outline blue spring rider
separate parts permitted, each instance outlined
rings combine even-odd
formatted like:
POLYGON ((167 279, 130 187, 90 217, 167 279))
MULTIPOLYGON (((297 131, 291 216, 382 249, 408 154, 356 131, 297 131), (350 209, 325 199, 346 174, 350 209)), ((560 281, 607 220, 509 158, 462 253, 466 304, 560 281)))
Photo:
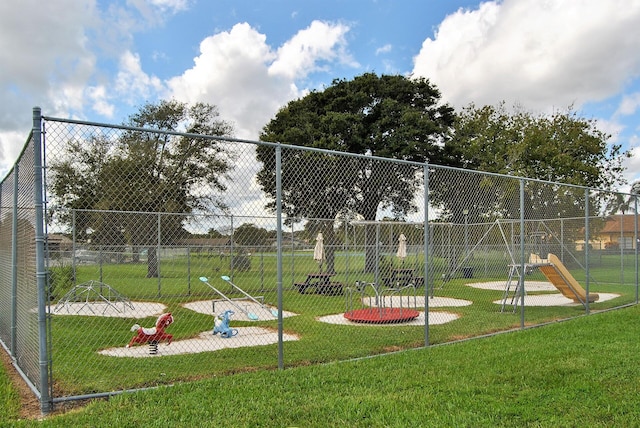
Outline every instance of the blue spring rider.
POLYGON ((231 329, 229 326, 230 316, 234 314, 233 310, 228 310, 223 313, 222 317, 216 316, 214 322, 213 335, 220 333, 221 338, 230 338, 238 334, 238 329, 231 329))

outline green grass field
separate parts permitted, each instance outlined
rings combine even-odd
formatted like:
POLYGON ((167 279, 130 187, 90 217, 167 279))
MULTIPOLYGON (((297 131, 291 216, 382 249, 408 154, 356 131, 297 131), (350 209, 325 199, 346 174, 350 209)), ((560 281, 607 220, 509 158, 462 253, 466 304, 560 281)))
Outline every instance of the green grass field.
MULTIPOLYGON (((131 336, 129 329, 135 320, 142 325, 153 325, 155 316, 141 320, 80 316, 52 316, 52 367, 54 379, 54 397, 86 394, 147 387, 221 376, 246 371, 275 369, 278 365, 277 344, 147 359, 107 357, 96 352, 102 348, 124 346, 131 336), (87 335, 88 331, 99 333, 87 335)), ((284 321, 285 332, 299 334, 299 340, 284 343, 284 365, 288 368, 345 360, 424 346, 426 330, 420 326, 350 326, 321 323, 315 319, 320 316, 345 312, 345 297, 300 294, 290 286, 318 267, 305 253, 303 257, 286 257, 283 263, 284 309, 299 314, 284 321)), ((162 262, 160 278, 146 278, 146 263, 108 264, 84 264, 77 267, 77 283, 99 278, 133 300, 164 302, 177 320, 170 328, 175 340, 190 338, 211 327, 212 315, 199 314, 180 306, 186 302, 211 298, 211 290, 197 278, 203 275, 215 278, 224 272, 228 261, 216 256, 196 255, 188 258, 176 257, 162 262)), ((434 281, 437 295, 472 301, 472 305, 453 308, 435 308, 431 310, 455 312, 460 319, 447 324, 430 326, 428 343, 437 344, 521 327, 520 313, 501 313, 494 301, 501 299, 503 291, 483 290, 465 286, 468 281, 505 280, 505 275, 471 279, 456 278, 443 285, 439 280, 434 281)), ((233 279, 251 294, 264 296, 266 302, 277 302, 275 255, 251 255, 251 270, 236 272, 233 279)), ((525 324, 532 325, 579 316, 585 312, 581 306, 565 307, 531 307, 526 309, 525 324)), ((614 300, 593 305, 592 310, 601 310, 635 302, 635 288, 610 282, 593 284, 592 291, 618 293, 622 296, 614 300)), ((336 281, 351 285, 356 279, 371 281, 374 274, 354 274, 365 264, 362 257, 340 257, 336 264, 336 281)), ((611 274, 607 262, 592 270, 592 276, 604 278, 611 274)), ((475 260, 476 276, 483 273, 484 260, 475 260)), ((261 326, 277 329, 277 320, 260 321, 261 326)), ((59 287, 56 291, 60 297, 67 290, 59 287)), ((246 326, 247 322, 235 321, 234 326, 246 326)), ((545 279, 539 274, 531 279, 545 279)), ((576 270, 576 277, 580 278, 581 270, 576 270)))
POLYGON ((15 395, 0 372, 0 393, 4 426, 85 427, 141 426, 150 427, 182 426, 287 427, 464 427, 590 427, 637 426, 640 415, 640 345, 636 339, 640 307, 634 306, 525 330, 441 346, 412 350, 353 361, 294 368, 282 371, 258 371, 183 383, 135 393, 127 393, 94 402, 81 409, 39 421, 17 421, 15 395))

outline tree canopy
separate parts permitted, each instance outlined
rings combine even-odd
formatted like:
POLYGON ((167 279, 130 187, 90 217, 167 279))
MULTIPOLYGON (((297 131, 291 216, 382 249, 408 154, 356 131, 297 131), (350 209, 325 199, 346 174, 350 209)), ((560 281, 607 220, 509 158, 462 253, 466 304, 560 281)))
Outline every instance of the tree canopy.
MULTIPOLYGON (((373 157, 384 157, 419 162, 444 162, 448 156, 445 144, 454 121, 454 113, 451 107, 441 102, 439 91, 425 79, 411 79, 397 75, 379 75, 367 73, 348 81, 339 78, 323 91, 313 91, 303 98, 287 103, 263 129, 260 140, 365 155, 358 157, 335 156, 310 151, 282 150, 282 207, 290 222, 300 218, 327 219, 322 230, 327 246, 327 266, 332 269, 333 220, 339 217, 360 216, 366 220, 374 220, 379 207, 389 207, 398 218, 416 210, 414 195, 421 182, 419 167, 406 163, 377 162, 373 157)), ((274 208, 276 195, 274 150, 268 146, 258 146, 257 158, 263 164, 258 176, 259 184, 272 201, 268 208, 274 208)))
MULTIPOLYGON (((151 213, 180 213, 182 216, 162 216, 162 239, 166 243, 184 236, 184 215, 200 209, 224 208, 224 203, 216 195, 225 190, 224 178, 231 167, 232 157, 214 140, 170 133, 142 131, 135 128, 218 136, 230 135, 233 126, 220 119, 216 107, 198 102, 192 106, 176 101, 163 101, 157 104, 146 104, 125 123, 129 128, 114 135, 94 134, 88 139, 69 142, 61 159, 51 164, 53 193, 58 206, 70 210, 94 210, 76 212, 75 221, 76 235, 81 239, 87 238, 86 231, 90 228, 92 241, 97 244, 129 244, 133 246, 149 246, 149 276, 156 276, 155 251, 150 250, 157 241, 157 216, 151 213), (210 191, 202 192, 205 187, 210 191)), ((67 215, 58 220, 71 224, 71 218, 67 215)))
MULTIPOLYGON (((621 146, 607 143, 610 136, 598 129, 594 120, 581 118, 571 109, 546 115, 542 114, 536 115, 517 108, 512 113, 502 104, 496 106, 468 106, 456 115, 455 130, 447 145, 463 168, 548 181, 613 190, 617 185, 622 184, 623 160, 629 154, 621 151, 621 146)), ((449 176, 445 182, 438 182, 437 177, 430 184, 434 188, 433 200, 441 205, 452 221, 461 221, 463 208, 469 209, 470 218, 474 221, 481 217, 518 217, 519 204, 512 202, 518 194, 517 182, 496 177, 465 174, 458 183, 449 176), (458 189, 473 190, 475 203, 470 206, 458 189)), ((531 181, 526 184, 525 197, 525 208, 530 218, 546 218, 567 215, 577 209, 584 209, 584 190, 531 181)))
POLYGON ((622 159, 629 154, 622 152, 619 144, 607 144, 610 136, 599 129, 595 121, 579 117, 570 107, 567 111, 555 111, 549 115, 529 113, 521 109, 511 112, 507 111, 503 103, 497 106, 478 107, 470 105, 457 114, 454 136, 448 143, 453 151, 462 158, 462 167, 477 170, 604 189, 610 189, 619 184, 622 171, 622 159))
POLYGON ((275 236, 275 231, 269 231, 254 224, 250 223, 244 223, 234 230, 233 237, 235 243, 241 246, 252 247, 264 247, 268 245, 275 236))

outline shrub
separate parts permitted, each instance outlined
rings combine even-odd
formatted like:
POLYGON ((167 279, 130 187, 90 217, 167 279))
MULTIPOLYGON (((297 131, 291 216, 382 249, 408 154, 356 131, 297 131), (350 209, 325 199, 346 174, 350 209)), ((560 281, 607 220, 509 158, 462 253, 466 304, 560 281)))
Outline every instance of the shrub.
POLYGON ((49 268, 48 273, 49 299, 54 300, 61 296, 71 288, 75 282, 75 278, 73 266, 61 263, 57 266, 49 268))

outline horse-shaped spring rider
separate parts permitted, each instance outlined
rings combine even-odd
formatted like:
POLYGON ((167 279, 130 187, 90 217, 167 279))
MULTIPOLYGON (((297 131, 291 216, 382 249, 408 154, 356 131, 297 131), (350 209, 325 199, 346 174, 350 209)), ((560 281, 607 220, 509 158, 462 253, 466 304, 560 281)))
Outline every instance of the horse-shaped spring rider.
POLYGON ((230 316, 234 314, 233 310, 228 310, 223 313, 222 317, 216 316, 214 322, 213 335, 220 333, 221 338, 230 338, 238 334, 238 329, 231 329, 229 326, 230 316))
POLYGON ((149 328, 142 327, 138 324, 134 324, 131 329, 132 332, 138 332, 131 340, 127 346, 128 348, 135 344, 149 343, 150 347, 150 353, 154 354, 157 353, 157 344, 166 339, 169 345, 174 337, 170 334, 165 332, 165 329, 175 321, 171 313, 166 313, 159 316, 156 322, 155 327, 149 328))

